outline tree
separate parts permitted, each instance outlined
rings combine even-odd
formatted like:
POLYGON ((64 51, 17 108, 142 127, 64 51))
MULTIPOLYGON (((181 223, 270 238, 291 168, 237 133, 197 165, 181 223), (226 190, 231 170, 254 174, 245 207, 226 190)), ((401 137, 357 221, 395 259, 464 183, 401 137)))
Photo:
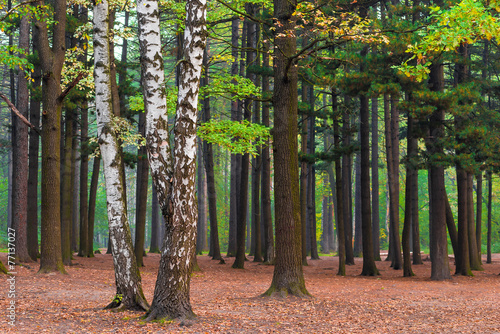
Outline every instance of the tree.
POLYGON ((197 212, 195 194, 196 137, 197 108, 200 78, 207 33, 206 28, 206 1, 186 1, 186 16, 183 49, 183 58, 179 64, 179 89, 176 114, 174 157, 174 164, 169 149, 163 67, 161 48, 158 3, 153 0, 145 0, 138 3, 139 36, 141 49, 142 83, 146 109, 148 113, 146 135, 148 153, 153 181, 157 190, 161 209, 166 222, 160 265, 152 304, 147 316, 148 320, 165 318, 169 319, 190 318, 194 317, 189 298, 191 272, 195 253, 197 212))
POLYGON ((139 309, 148 310, 149 306, 143 294, 141 280, 133 250, 132 241, 127 215, 125 200, 125 191, 123 181, 122 158, 119 147, 119 142, 116 132, 116 118, 113 114, 113 103, 110 73, 111 57, 110 59, 109 6, 108 1, 104 0, 94 6, 94 17, 93 21, 94 33, 94 66, 96 113, 98 128, 98 136, 103 165, 106 187, 110 242, 113 254, 113 261, 115 269, 116 295, 114 299, 106 308, 130 309, 139 309))
POLYGON ((283 295, 308 296, 302 270, 301 245, 301 227, 298 176, 297 109, 297 68, 296 59, 292 58, 296 52, 296 38, 294 34, 296 26, 296 20, 294 13, 297 5, 297 1, 274 0, 274 15, 276 22, 274 57, 274 89, 273 100, 275 124, 273 136, 274 142, 275 172, 275 202, 276 236, 276 262, 271 285, 264 295, 283 295))

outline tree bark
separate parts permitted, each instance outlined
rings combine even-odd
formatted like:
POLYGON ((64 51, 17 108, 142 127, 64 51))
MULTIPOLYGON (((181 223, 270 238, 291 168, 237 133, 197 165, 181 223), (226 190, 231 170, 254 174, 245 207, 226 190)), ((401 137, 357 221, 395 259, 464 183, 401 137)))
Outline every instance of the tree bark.
POLYGON ((89 152, 88 151, 88 109, 85 101, 81 106, 81 122, 80 120, 81 128, 81 155, 80 178, 80 239, 78 256, 83 257, 88 256, 89 252, 89 239, 88 228, 89 224, 88 209, 88 174, 89 170, 88 165, 89 160, 88 157, 89 152))
POLYGON ((153 184, 152 191, 152 204, 151 227, 151 231, 150 246, 149 253, 160 253, 159 245, 162 239, 160 236, 160 226, 161 222, 159 212, 159 205, 158 198, 155 186, 153 184))
MULTIPOLYGON (((61 110, 63 101, 60 97, 62 91, 60 86, 62 69, 64 62, 65 52, 66 0, 55 0, 54 5, 54 21, 59 22, 51 32, 52 42, 49 41, 49 32, 46 22, 36 21, 35 28, 39 46, 38 50, 42 69, 42 103, 43 107, 42 118, 42 164, 41 187, 41 259, 39 272, 46 273, 57 271, 62 273, 66 273, 62 262, 61 243, 61 231, 60 192, 60 178, 56 176, 60 174, 61 110)), ((42 0, 39 5, 44 5, 42 0)))
POLYGON ((98 187, 99 173, 101 161, 100 157, 94 157, 90 188, 89 194, 88 215, 88 229, 87 233, 88 245, 86 257, 94 257, 93 243, 94 239, 94 227, 96 207, 97 189, 98 187))
MULTIPOLYGON (((344 208, 344 199, 343 190, 344 190, 342 177, 343 177, 340 154, 337 154, 335 161, 335 181, 336 179, 335 187, 338 209, 337 208, 338 216, 336 221, 337 229, 338 244, 339 266, 337 275, 345 276, 346 254, 345 239, 344 216, 345 211, 344 208)), ((336 92, 332 90, 332 111, 334 115, 333 125, 334 131, 334 146, 337 153, 340 149, 340 142, 341 136, 339 124, 339 117, 337 107, 337 99, 336 92)))
POLYGON ((487 259, 486 263, 492 263, 491 247, 492 233, 492 174, 490 171, 487 175, 488 181, 488 192, 487 219, 487 259))
POLYGON ((179 90, 177 103, 174 148, 175 160, 172 172, 169 151, 167 122, 165 109, 164 80, 161 52, 160 32, 157 1, 139 1, 138 8, 140 38, 145 106, 151 104, 151 108, 147 123, 148 154, 152 171, 153 180, 158 191, 160 205, 166 221, 166 226, 158 275, 152 304, 147 319, 185 319, 194 317, 189 298, 190 279, 196 248, 196 233, 197 211, 195 195, 196 142, 197 107, 202 64, 207 34, 206 27, 206 1, 186 1, 186 24, 183 47, 183 59, 179 65, 179 90), (169 179, 173 179, 171 188, 169 179))
MULTIPOLYGON (((342 159, 342 181, 343 191, 342 189, 344 204, 343 202, 344 218, 344 228, 346 265, 354 265, 354 260, 352 240, 352 185, 351 181, 352 177, 351 175, 352 171, 352 157, 351 153, 344 153, 342 159)), ((344 111, 343 116, 343 138, 344 146, 351 146, 351 125, 349 113, 344 111)))
MULTIPOLYGON (((28 251, 27 228, 28 192, 28 128, 17 115, 12 114, 12 152, 13 166, 12 199, 12 227, 14 228, 16 236, 15 241, 15 252, 16 260, 20 262, 31 262, 32 260, 28 251)), ((28 119, 29 107, 29 97, 28 80, 24 71, 19 70, 17 82, 17 108, 24 117, 28 119)), ((29 35, 30 27, 28 17, 24 16, 20 21, 19 32, 19 48, 28 52, 29 48, 29 35)))
POLYGON ((476 232, 476 241, 479 263, 483 262, 481 257, 482 249, 481 250, 482 242, 482 205, 483 201, 482 196, 483 188, 482 183, 483 185, 483 173, 481 170, 476 176, 476 232))
POLYGON ((372 223, 373 239, 374 257, 376 261, 381 261, 380 252, 380 219, 379 212, 380 208, 379 197, 379 150, 378 145, 379 141, 378 118, 378 98, 372 98, 371 104, 372 136, 371 144, 372 148, 371 155, 372 188, 372 223))
POLYGON ((62 256, 64 265, 70 265, 72 257, 71 244, 71 237, 73 210, 73 199, 72 166, 72 140, 75 135, 73 130, 73 117, 75 117, 75 111, 71 108, 65 108, 65 125, 64 138, 62 174, 61 199, 61 230, 62 256))
POLYGON ((305 296, 309 295, 306 289, 302 268, 301 249, 301 224, 299 194, 299 188, 297 128, 297 66, 291 58, 296 52, 296 36, 288 36, 286 32, 295 30, 296 20, 293 14, 297 5, 297 1, 274 0, 274 16, 277 22, 275 34, 274 88, 273 101, 275 116, 273 137, 274 141, 275 173, 275 202, 276 236, 276 263, 270 288, 266 291, 264 295, 288 295, 305 296))
POLYGON ((113 121, 113 103, 110 73, 111 60, 110 56, 109 7, 108 0, 104 0, 94 6, 94 16, 93 20, 94 32, 94 66, 96 113, 98 128, 98 139, 102 158, 106 189, 110 240, 112 246, 113 260, 115 271, 116 295, 114 299, 106 308, 132 309, 148 310, 149 306, 142 291, 141 279, 133 250, 131 234, 127 217, 123 171, 121 167, 123 163, 113 121))
POLYGON ((479 253, 478 248, 476 241, 476 235, 474 217, 473 185, 473 176, 471 173, 467 173, 467 222, 469 245, 469 257, 471 270, 479 271, 484 270, 482 267, 479 253))

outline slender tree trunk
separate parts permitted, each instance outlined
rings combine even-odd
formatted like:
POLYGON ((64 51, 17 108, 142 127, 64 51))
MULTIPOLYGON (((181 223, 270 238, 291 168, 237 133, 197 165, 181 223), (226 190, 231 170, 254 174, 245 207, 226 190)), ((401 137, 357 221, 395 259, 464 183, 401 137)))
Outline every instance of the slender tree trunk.
POLYGON ((273 99, 275 123, 273 136, 274 142, 275 174, 275 208, 276 230, 276 262, 271 285, 264 295, 288 295, 305 296, 310 294, 306 290, 302 268, 301 249, 301 225, 299 191, 297 127, 297 106, 298 102, 297 89, 297 66, 289 61, 294 61, 290 57, 296 54, 296 36, 287 34, 287 32, 295 30, 296 20, 293 14, 297 5, 296 1, 274 0, 274 17, 276 17, 274 75, 274 90, 273 99))
MULTIPOLYGON (((314 163, 311 163, 309 167, 307 192, 308 194, 308 211, 309 233, 309 238, 311 254, 311 260, 319 259, 317 247, 316 226, 316 212, 315 189, 315 184, 316 180, 314 163)), ((315 129, 316 117, 313 115, 314 111, 314 88, 311 84, 308 88, 308 97, 309 109, 311 113, 309 119, 308 142, 309 140, 308 151, 309 156, 313 157, 315 153, 315 129)))
MULTIPOLYGON (((134 251, 138 267, 144 267, 143 258, 145 245, 146 227, 147 201, 148 190, 149 168, 147 157, 147 150, 145 146, 140 146, 137 155, 138 160, 137 165, 136 192, 135 242, 134 245, 134 251)), ((139 114, 138 133, 145 138, 146 132, 146 124, 147 110, 139 114)))
MULTIPOLYGON (((344 223, 345 249, 346 265, 354 265, 354 260, 352 240, 352 185, 351 181, 352 163, 352 157, 350 153, 344 153, 342 160, 342 179, 343 190, 342 190, 344 202, 343 206, 344 214, 344 223)), ((343 138, 344 146, 351 146, 351 134, 350 115, 346 112, 343 113, 343 138)))
POLYGON ((90 188, 89 194, 88 215, 88 229, 87 233, 88 245, 86 257, 94 257, 93 243, 94 241, 94 227, 96 207, 97 190, 98 186, 99 176, 99 172, 101 161, 100 157, 94 157, 90 188))
POLYGON ((198 143, 197 148, 198 163, 197 166, 197 198, 198 212, 197 231, 196 254, 201 255, 206 248, 206 244, 207 220, 206 211, 207 185, 205 175, 205 169, 203 159, 203 153, 202 142, 200 138, 198 138, 197 143, 198 143))
POLYGON ((458 275, 472 276, 469 257, 469 245, 467 215, 468 206, 467 203, 467 173, 461 166, 457 165, 457 198, 458 212, 457 216, 458 226, 458 248, 455 254, 456 271, 455 274, 458 275))
MULTIPOLYGON (((270 143, 267 139, 262 148, 262 184, 261 191, 262 211, 263 229, 265 250, 264 255, 264 263, 270 264, 274 262, 274 248, 273 227, 271 209, 271 174, 270 143)), ((263 125, 268 127, 270 126, 269 105, 268 103, 263 103, 262 112, 262 121, 263 125)), ((263 62, 263 67, 269 67, 269 48, 268 43, 264 43, 263 62)), ((263 76, 262 85, 262 93, 269 92, 269 76, 263 76)))
POLYGON ((98 128, 98 135, 105 179, 107 200, 110 241, 112 246, 114 266, 115 270, 116 296, 106 308, 133 309, 139 309, 148 310, 149 306, 143 294, 141 280, 133 250, 131 234, 127 217, 123 171, 121 167, 123 163, 119 148, 119 143, 113 124, 113 103, 110 73, 111 60, 110 56, 109 9, 108 0, 104 0, 94 6, 94 17, 93 21, 94 31, 94 73, 96 92, 96 112, 98 128))
POLYGON ((73 117, 76 115, 73 109, 67 108, 65 114, 65 127, 64 138, 63 161, 62 171, 61 204, 61 229, 62 233, 61 236, 63 264, 70 265, 72 257, 71 244, 71 234, 73 210, 72 203, 73 205, 72 197, 73 193, 72 172, 72 161, 71 157, 72 153, 72 140, 74 136, 73 127, 73 117))
MULTIPOLYGON (((40 139, 39 134, 30 128, 29 137, 29 170, 28 175, 27 228, 28 252, 32 260, 36 261, 39 256, 38 227, 38 179, 39 157, 39 149, 40 139)), ((41 69, 39 59, 34 62, 34 70, 31 75, 32 79, 32 89, 30 99, 30 123, 38 128, 40 124, 41 88, 41 69)), ((37 29, 33 29, 32 34, 33 54, 38 50, 38 42, 37 29)))
POLYGON ((376 261, 381 261, 380 252, 380 215, 379 211, 380 207, 379 198, 379 150, 378 146, 379 141, 378 122, 378 98, 372 98, 371 105, 372 129, 371 144, 372 148, 371 155, 372 187, 371 191, 372 193, 372 225, 373 237, 374 257, 376 261))
POLYGON ((151 226, 151 231, 150 246, 149 253, 160 253, 159 245, 161 241, 160 236, 160 226, 161 222, 159 212, 159 204, 156 189, 153 184, 152 191, 152 203, 151 226))
POLYGON ((487 216, 488 214, 487 221, 487 259, 486 263, 490 264, 491 262, 492 264, 491 246, 492 236, 492 173, 488 172, 487 176, 488 180, 488 195, 487 216))
MULTIPOLYGON (((28 251, 27 221, 28 199, 28 129, 18 116, 12 113, 12 132, 13 166, 12 199, 12 226, 15 231, 15 252, 16 260, 20 262, 31 262, 32 260, 28 251)), ((29 97, 28 80, 24 71, 20 70, 18 75, 17 84, 17 108, 23 117, 28 118, 29 108, 29 97)), ((28 17, 26 16, 20 20, 19 33, 19 48, 28 52, 29 48, 29 35, 30 27, 28 17)))
POLYGON ((354 167, 354 175, 355 179, 354 184, 354 244, 353 251, 354 257, 362 257, 363 248, 362 247, 362 238, 361 223, 362 219, 361 214, 361 163, 360 154, 359 152, 355 154, 354 167))
POLYGON ((471 270, 484 270, 482 267, 476 241, 476 235, 474 217, 473 185, 473 176, 471 173, 467 173, 467 222, 469 245, 469 257, 471 270))
POLYGON ((78 256, 85 257, 83 256, 88 256, 89 250, 88 219, 88 146, 88 109, 86 103, 81 105, 81 122, 80 120, 81 128, 81 155, 80 178, 80 239, 78 256))
MULTIPOLYGON (((336 179, 335 187, 338 209, 337 208, 338 216, 336 222, 337 229, 339 262, 339 267, 337 275, 345 276, 346 254, 345 240, 344 215, 345 212, 344 207, 345 203, 343 193, 344 188, 343 185, 344 183, 342 179, 343 175, 342 170, 340 155, 337 155, 335 161, 335 181, 336 179)), ((333 125, 334 135, 334 147, 336 151, 340 150, 340 142, 341 136, 339 124, 339 117, 337 107, 337 99, 336 92, 332 90, 332 111, 334 115, 333 125)))
POLYGON ((476 241, 479 263, 482 264, 482 259, 481 255, 482 251, 481 249, 482 243, 482 199, 483 186, 482 188, 483 180, 483 173, 481 170, 476 176, 476 199, 477 197, 476 204, 476 241))
POLYGON ((72 217, 71 240, 71 252, 78 252, 79 232, 79 204, 80 200, 79 195, 79 185, 80 163, 80 149, 78 143, 81 137, 78 131, 78 125, 77 114, 75 113, 72 124, 73 128, 73 133, 75 134, 72 139, 72 153, 71 157, 72 163, 72 167, 71 178, 73 195, 72 196, 72 217))

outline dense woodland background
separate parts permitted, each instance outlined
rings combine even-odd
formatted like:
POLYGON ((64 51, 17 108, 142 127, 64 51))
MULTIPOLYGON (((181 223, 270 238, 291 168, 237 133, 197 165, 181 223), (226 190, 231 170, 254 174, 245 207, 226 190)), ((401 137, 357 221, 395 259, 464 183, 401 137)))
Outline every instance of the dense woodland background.
MULTIPOLYGON (((443 167, 447 199, 448 254, 467 248, 473 270, 480 270, 479 254, 500 252, 499 160, 500 156, 499 52, 495 30, 497 13, 493 6, 475 16, 474 2, 386 1, 337 1, 303 1, 297 8, 296 38, 298 50, 293 58, 298 67, 298 111, 301 215, 303 223, 303 263, 307 265, 306 254, 315 259, 320 254, 338 254, 339 219, 343 221, 342 241, 347 265, 362 254, 362 215, 370 215, 375 260, 385 259, 387 250, 395 270, 403 267, 402 245, 413 252, 413 264, 421 263, 420 253, 429 254, 432 207, 429 170, 434 166, 443 167), (451 18, 464 25, 450 34, 448 22, 442 23, 436 4, 444 9, 464 7, 451 18), (429 45, 426 55, 406 50, 418 44, 429 45), (444 128, 440 139, 431 134, 436 123, 444 128), (487 14, 492 21, 485 31, 480 18, 487 14), (366 172, 372 183, 362 189, 362 175, 366 172), (371 211, 362 213, 362 200, 371 204, 371 211), (445 114, 441 121, 433 118, 437 110, 445 114), (442 38, 436 47, 431 40, 442 38)), ((257 261, 273 262, 274 166, 282 162, 274 160, 269 129, 273 133, 273 4, 266 1, 237 2, 209 1, 207 23, 209 33, 204 59, 199 114, 200 135, 197 162, 198 233, 197 252, 235 256, 237 245, 237 223, 246 227, 245 249, 257 261)), ((93 250, 108 247, 108 225, 105 188, 97 144, 94 108, 91 10, 79 2, 67 3, 66 49, 61 87, 75 87, 65 96, 60 131, 60 175, 41 175, 40 162, 42 155, 38 130, 28 128, 3 100, 0 106, 0 247, 7 248, 7 230, 19 215, 27 215, 27 250, 32 261, 39 256, 41 221, 40 186, 51 178, 60 178, 62 242, 63 261, 68 266, 73 256, 92 256, 93 250), (26 187, 27 206, 19 207, 19 187, 26 187)), ((127 2, 114 7, 110 24, 114 31, 112 80, 118 95, 125 168, 127 211, 139 266, 147 252, 159 252, 163 224, 157 198, 148 171, 148 162, 143 142, 145 122, 135 4, 127 2)), ((30 6, 9 1, 1 6, 2 22, 0 90, 36 129, 41 127, 41 69, 32 25, 23 9, 30 6), (26 58, 16 52, 24 48, 26 58)), ((175 109, 184 14, 184 4, 172 1, 160 2, 161 33, 168 108, 172 122, 175 109)))

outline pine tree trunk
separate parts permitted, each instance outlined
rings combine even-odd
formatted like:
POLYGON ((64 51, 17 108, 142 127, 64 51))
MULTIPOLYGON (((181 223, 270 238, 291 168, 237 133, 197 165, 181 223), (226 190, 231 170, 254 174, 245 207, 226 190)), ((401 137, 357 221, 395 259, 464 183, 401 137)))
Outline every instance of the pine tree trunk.
POLYGON ((476 241, 476 235, 474 217, 475 219, 474 212, 473 189, 473 176, 471 173, 467 173, 467 222, 469 245, 469 258, 471 270, 484 270, 482 267, 478 251, 478 247, 476 241))
MULTIPOLYGON (((344 153, 342 159, 342 184, 343 188, 342 192, 344 201, 343 205, 344 215, 344 225, 345 247, 345 261, 346 265, 354 265, 354 258, 352 240, 352 182, 352 157, 350 153, 344 153)), ((343 113, 343 140, 344 146, 351 146, 351 128, 350 115, 346 112, 343 113)))
POLYGON ((94 241, 94 227, 96 207, 97 190, 98 186, 99 177, 99 173, 101 161, 100 157, 94 157, 90 188, 89 193, 88 216, 88 232, 87 230, 88 248, 87 257, 94 257, 93 243, 94 241))
POLYGON ((109 11, 108 2, 104 0, 94 6, 94 66, 96 113, 98 128, 98 137, 103 164, 106 188, 110 241, 112 246, 113 260, 115 271, 116 295, 114 299, 106 308, 132 309, 139 309, 148 310, 149 306, 144 297, 140 276, 133 250, 131 234, 127 217, 123 171, 123 163, 113 121, 113 103, 110 73, 111 60, 110 56, 109 11))
MULTIPOLYGON (((28 202, 28 128, 21 120, 18 116, 12 113, 12 148, 13 170, 12 195, 12 227, 15 231, 15 252, 16 260, 20 262, 31 262, 32 260, 28 251, 27 218, 28 202)), ((20 70, 18 75, 17 84, 17 108, 23 117, 28 118, 29 108, 29 97, 28 80, 24 71, 20 70)), ((29 49, 29 37, 30 27, 28 17, 24 16, 20 21, 19 32, 19 48, 27 53, 29 49)))
POLYGON ((481 254, 482 252, 481 248, 482 244, 482 202, 483 204, 482 198, 483 186, 482 188, 483 180, 483 173, 481 170, 476 176, 476 233, 476 241, 479 263, 483 262, 481 254))
POLYGON ((302 268, 301 249, 301 224, 299 194, 299 188, 297 128, 297 66, 288 58, 296 54, 296 37, 292 35, 287 35, 286 31, 294 31, 296 22, 293 13, 297 5, 296 1, 274 0, 274 15, 277 21, 275 34, 274 89, 273 99, 275 122, 273 137, 274 142, 275 174, 275 208, 276 230, 276 262, 271 285, 264 295, 287 295, 306 296, 310 294, 306 290, 302 268))
POLYGON ((202 253, 206 248, 206 240, 207 242, 206 234, 207 230, 206 228, 207 222, 206 209, 207 187, 206 179, 205 174, 205 169, 203 159, 203 146, 202 142, 200 138, 198 138, 197 143, 197 154, 198 158, 197 171, 197 199, 198 213, 197 230, 196 255, 202 255, 202 253))
POLYGON ((487 220, 487 259, 486 263, 492 263, 491 240, 492 242, 492 174, 490 171, 487 175, 488 179, 488 191, 487 220))
POLYGON ((353 253, 354 257, 362 257, 362 250, 363 252, 362 243, 362 237, 361 226, 362 222, 361 211, 361 165, 360 154, 359 152, 355 154, 354 167, 354 174, 355 178, 354 185, 354 242, 353 253))
POLYGON ((61 218, 62 256, 64 265, 70 265, 72 257, 71 244, 71 236, 73 203, 72 199, 73 195, 72 170, 72 161, 71 157, 72 153, 72 140, 74 136, 73 127, 73 117, 76 115, 72 109, 66 109, 65 116, 65 124, 63 157, 61 197, 61 218))
MULTIPOLYGON (((309 166, 308 183, 307 189, 308 195, 308 201, 307 199, 308 207, 309 235, 309 239, 311 254, 311 259, 315 260, 319 258, 317 247, 316 224, 316 212, 315 189, 315 185, 316 179, 314 162, 309 166)), ((312 115, 309 118, 308 142, 309 140, 308 151, 309 156, 313 157, 315 153, 315 123, 316 117, 312 115)), ((313 86, 308 86, 308 101, 311 114, 314 112, 314 95, 313 86)))
MULTIPOLYGON (((344 204, 345 204, 343 191, 344 189, 343 185, 344 183, 342 179, 343 175, 340 156, 338 154, 335 160, 335 181, 336 179, 335 187, 338 209, 338 216, 336 222, 337 228, 339 263, 339 267, 337 275, 345 276, 346 254, 345 239, 344 214, 345 213, 344 204)), ((334 131, 334 146, 336 150, 340 149, 341 134, 339 124, 339 119, 337 107, 337 97, 335 91, 333 91, 332 107, 332 111, 334 115, 333 125, 334 131)), ((329 180, 333 180, 331 176, 329 180)))
POLYGON ((88 174, 89 170, 88 165, 89 160, 88 155, 88 109, 85 101, 81 106, 81 154, 80 177, 80 239, 78 256, 83 257, 88 256, 89 251, 88 218, 88 174))
POLYGON ((381 261, 380 252, 380 216, 379 209, 380 211, 379 194, 379 150, 378 146, 379 141, 378 118, 378 99, 373 97, 371 103, 372 137, 371 145, 372 147, 371 161, 372 183, 372 224, 373 240, 374 256, 376 261, 381 261))
MULTIPOLYGON (((262 148, 262 184, 261 188, 262 214, 264 242, 265 249, 264 256, 264 263, 270 264, 274 262, 275 256, 274 248, 273 227, 271 209, 271 172, 270 145, 269 139, 268 141, 267 139, 262 148)), ((262 121, 263 125, 268 127, 270 126, 269 105, 268 103, 263 103, 262 112, 262 121)), ((264 43, 263 62, 263 67, 269 67, 269 47, 267 42, 264 43)), ((264 93, 269 92, 269 76, 263 76, 262 85, 262 92, 264 93)))

